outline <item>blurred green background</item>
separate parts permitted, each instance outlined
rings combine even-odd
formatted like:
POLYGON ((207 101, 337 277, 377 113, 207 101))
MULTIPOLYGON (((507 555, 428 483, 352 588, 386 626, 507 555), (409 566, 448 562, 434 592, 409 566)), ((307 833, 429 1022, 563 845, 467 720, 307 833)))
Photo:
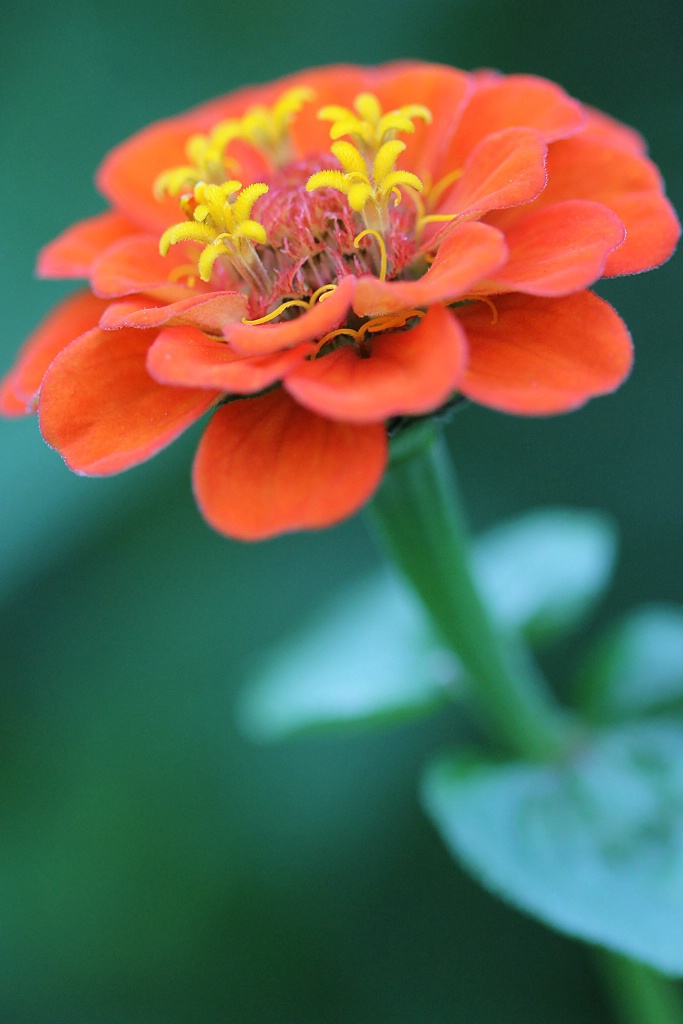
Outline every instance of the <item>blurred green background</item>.
MULTIPOLYGON (((379 563, 361 518, 324 533, 244 547, 217 537, 203 524, 191 500, 188 472, 197 431, 148 464, 121 477, 96 481, 73 477, 40 439, 35 422, 11 421, 0 432, 1 485, 0 592, 2 611, 0 750, 0 1019, 15 1024, 356 1024, 367 1021, 397 1024, 570 1024, 611 1020, 583 949, 496 903, 453 865, 419 809, 414 788, 424 760, 447 745, 457 726, 454 716, 387 731, 257 748, 238 735, 232 712, 250 654, 285 636, 343 584, 379 563)), ((103 208, 92 186, 93 169, 109 148, 138 128, 222 92, 314 64, 343 60, 372 63, 401 56, 547 75, 579 97, 642 129, 681 209, 683 192, 683 8, 677 0, 576 0, 572 3, 492 0, 324 4, 309 0, 189 3, 28 0, 1 10, 1 247, 3 318, 0 361, 7 368, 19 343, 66 288, 31 277, 36 250, 69 223, 103 208)), ((651 275, 614 282, 602 290, 630 324, 638 351, 635 374, 621 392, 574 415, 543 421, 518 420, 475 409, 455 418, 448 435, 475 528, 541 503, 607 509, 621 524, 622 553, 616 588, 601 608, 598 625, 641 600, 682 600, 683 418, 681 414, 681 260, 651 275)), ((550 662, 562 688, 581 652, 571 641, 550 662)))

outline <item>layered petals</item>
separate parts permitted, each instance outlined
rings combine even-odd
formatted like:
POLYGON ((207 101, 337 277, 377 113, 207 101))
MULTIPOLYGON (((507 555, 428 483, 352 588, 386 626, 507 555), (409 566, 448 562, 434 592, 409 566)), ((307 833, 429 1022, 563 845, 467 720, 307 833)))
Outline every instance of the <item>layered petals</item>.
POLYGON ((516 75, 506 76, 488 75, 478 80, 478 87, 471 97, 458 124, 448 155, 450 166, 461 166, 468 156, 486 136, 509 128, 522 127, 533 129, 548 143, 574 135, 585 126, 586 116, 581 105, 556 84, 544 79, 528 75, 516 75))
POLYGON ((438 214, 452 214, 460 219, 480 217, 492 210, 503 209, 532 201, 546 186, 546 161, 547 147, 539 132, 521 128, 511 128, 487 136, 478 144, 464 164, 461 177, 442 199, 437 209, 438 214))
POLYGON ((241 323, 226 325, 223 331, 225 337, 237 351, 247 355, 263 355, 297 345, 304 341, 319 339, 339 326, 346 316, 350 307, 357 282, 354 277, 347 277, 340 282, 336 289, 295 319, 255 325, 241 323))
POLYGON ((315 350, 314 342, 306 342, 268 355, 244 356, 236 352, 225 342, 211 337, 194 327, 175 327, 161 331, 149 350, 147 358, 147 368, 152 377, 161 383, 198 387, 217 388, 226 393, 249 394, 261 391, 275 383, 315 350))
POLYGON ((193 483, 196 500, 205 518, 216 530, 241 540, 262 540, 287 531, 327 527, 354 513, 370 498, 380 482, 386 464, 388 443, 384 426, 378 423, 361 426, 324 419, 300 406, 279 389, 249 400, 236 400, 220 408, 213 417, 199 445, 193 469, 193 483))
MULTIPOLYGON (((90 273, 91 288, 99 297, 114 298, 137 293, 145 293, 166 302, 172 302, 189 297, 191 293, 186 285, 174 281, 174 277, 186 270, 189 258, 183 251, 181 246, 176 246, 167 257, 162 257, 159 252, 158 239, 150 235, 135 235, 123 239, 105 249, 93 263, 90 273)), ((195 282, 194 288, 203 291, 202 282, 195 282)))
MULTIPOLYGON (((680 226, 675 213, 662 191, 661 178, 656 167, 646 158, 605 143, 594 137, 579 136, 559 143, 551 148, 548 159, 548 185, 535 201, 535 206, 546 206, 569 199, 586 199, 600 202, 614 211, 624 224, 626 231, 625 242, 607 258, 604 272, 605 276, 635 273, 659 265, 671 255, 680 234, 680 226)), ((491 221, 498 226, 506 228, 527 213, 526 209, 507 211, 493 216, 491 221)))
POLYGON ((489 294, 502 291, 516 291, 547 297, 566 295, 587 287, 601 276, 609 254, 625 241, 624 225, 614 212, 601 204, 584 200, 569 200, 547 207, 536 209, 507 232, 506 239, 510 254, 507 264, 489 281, 482 281, 474 294, 489 294))
POLYGON ((0 413, 7 416, 24 415, 35 411, 39 391, 46 371, 57 355, 78 336, 96 326, 106 306, 105 302, 85 290, 67 298, 58 304, 26 341, 19 353, 13 368, 0 385, 0 413))
POLYGON ((122 327, 132 327, 148 329, 165 325, 193 326, 211 335, 220 335, 224 326, 231 321, 240 321, 246 314, 247 308, 246 299, 242 294, 234 292, 212 292, 198 295, 192 295, 173 303, 166 304, 160 303, 139 308, 136 303, 127 302, 110 305, 100 321, 100 326, 106 329, 116 329, 122 327))
POLYGON ((364 277, 358 280, 353 300, 353 309, 360 316, 372 316, 440 303, 452 302, 472 289, 477 281, 491 274, 504 264, 507 258, 508 250, 503 234, 494 228, 479 222, 463 222, 450 229, 439 247, 435 258, 424 276, 412 281, 381 281, 376 278, 364 277))
POLYGON ((470 345, 469 366, 459 385, 459 390, 472 400, 503 412, 521 415, 545 415, 565 412, 580 407, 590 398, 614 391, 628 375, 632 362, 632 344, 627 328, 609 304, 586 290, 566 297, 550 299, 515 295, 502 296, 494 300, 498 317, 492 318, 490 309, 484 303, 474 303, 457 311, 470 345))
POLYGON ((424 105, 432 112, 432 123, 418 122, 411 138, 411 152, 416 155, 410 166, 420 177, 434 182, 444 164, 452 135, 474 87, 472 76, 456 69, 441 65, 432 65, 410 62, 387 65, 374 89, 385 109, 401 107, 409 95, 414 102, 424 105))
POLYGON ((147 459, 171 442, 208 410, 218 398, 218 392, 186 388, 173 388, 156 383, 146 372, 146 356, 151 340, 148 332, 124 329, 112 334, 95 327, 74 341, 52 363, 44 379, 39 410, 41 430, 46 441, 60 452, 70 469, 83 474, 99 475, 119 472, 147 459))
POLYGON ((396 418, 435 416, 459 394, 503 412, 527 416, 566 412, 618 387, 628 374, 633 356, 628 330, 611 307, 586 289, 600 278, 649 269, 670 257, 681 229, 640 134, 571 98, 559 86, 535 76, 472 72, 416 61, 398 61, 378 67, 336 66, 316 68, 216 99, 144 129, 109 153, 96 178, 112 209, 70 227, 43 249, 37 265, 40 276, 87 278, 90 288, 62 302, 32 335, 0 387, 0 412, 15 416, 38 409, 43 436, 77 473, 112 474, 151 457, 207 412, 212 413, 192 470, 197 503, 210 524, 229 536, 251 540, 334 524, 363 506, 380 483, 396 418))
POLYGON ((38 258, 36 270, 38 276, 52 278, 88 278, 94 261, 101 252, 113 244, 129 235, 137 233, 138 229, 130 220, 113 211, 107 211, 103 213, 79 222, 69 228, 43 248, 38 258))
POLYGON ((418 415, 439 407, 446 402, 455 389, 465 369, 467 354, 467 343, 464 333, 452 314, 442 307, 434 306, 415 328, 398 333, 381 334, 369 341, 371 356, 365 359, 355 346, 346 346, 323 358, 302 362, 285 377, 285 387, 298 402, 323 416, 354 423, 382 422, 396 415, 418 415))

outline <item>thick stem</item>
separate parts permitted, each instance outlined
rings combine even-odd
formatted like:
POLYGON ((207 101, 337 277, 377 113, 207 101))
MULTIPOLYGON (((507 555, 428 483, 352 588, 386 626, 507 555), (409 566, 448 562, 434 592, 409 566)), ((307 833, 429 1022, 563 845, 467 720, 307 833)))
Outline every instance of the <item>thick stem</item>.
POLYGON ((683 1024, 683 1006, 674 982, 640 963, 615 954, 599 952, 598 960, 619 1024, 683 1024))
POLYGON ((500 634, 493 624, 473 580, 468 559, 467 537, 445 443, 428 427, 412 446, 395 456, 370 509, 381 536, 393 558, 418 593, 444 640, 456 652, 470 679, 473 700, 485 727, 506 751, 536 760, 556 755, 567 747, 569 724, 529 660, 500 634))

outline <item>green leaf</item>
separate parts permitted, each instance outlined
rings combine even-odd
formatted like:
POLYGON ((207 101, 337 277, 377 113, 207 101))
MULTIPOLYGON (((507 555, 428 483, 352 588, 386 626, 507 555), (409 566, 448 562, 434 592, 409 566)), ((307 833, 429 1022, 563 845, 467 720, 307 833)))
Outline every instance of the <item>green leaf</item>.
POLYGON ((599 642, 580 675, 579 700, 584 714, 598 721, 614 721, 649 713, 683 709, 683 607, 672 605, 652 605, 635 610, 599 642))
POLYGON ((238 719, 245 733, 262 740, 272 740, 302 732, 352 725, 356 726, 391 722, 434 710, 446 701, 459 673, 456 659, 433 637, 420 606, 402 582, 386 571, 352 586, 332 604, 325 607, 301 634, 272 651, 254 672, 238 706, 238 719))
POLYGON ((659 720, 619 728, 598 736, 561 765, 495 764, 475 756, 450 758, 429 770, 424 787, 424 803, 451 852, 490 891, 557 929, 646 963, 666 974, 683 975, 683 726, 678 722, 659 720))
POLYGON ((477 541, 474 553, 474 569, 484 595, 494 615, 503 626, 521 631, 531 643, 542 643, 574 629, 588 613, 609 584, 614 566, 617 546, 614 526, 601 514, 584 510, 549 509, 534 511, 522 517, 494 528, 477 541))
MULTIPOLYGON (((242 729, 254 738, 271 740, 314 730, 384 724, 434 710, 461 692, 462 673, 456 659, 435 636, 417 599, 399 578, 384 571, 355 584, 313 619, 299 635, 272 650, 253 670, 237 710, 242 729)), ((612 528, 602 516, 585 511, 547 510, 532 513, 490 531, 474 543, 474 567, 484 596, 504 628, 524 631, 528 638, 541 640, 573 628, 597 598, 611 576, 616 545, 612 528)))

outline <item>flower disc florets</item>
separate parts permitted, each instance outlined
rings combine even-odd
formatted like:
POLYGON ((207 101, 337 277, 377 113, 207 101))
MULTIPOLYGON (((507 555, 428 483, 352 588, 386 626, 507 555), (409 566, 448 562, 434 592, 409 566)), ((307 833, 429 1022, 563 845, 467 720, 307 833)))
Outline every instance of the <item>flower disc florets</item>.
POLYGON ((33 335, 1 387, 0 408, 10 416, 38 409, 44 437, 78 473, 118 472, 151 456, 208 411, 214 413, 199 446, 193 475, 196 498, 208 521, 227 535, 255 539, 290 530, 329 525, 352 513, 373 494, 387 463, 389 425, 435 413, 457 395, 512 414, 537 415, 567 411, 618 387, 631 368, 631 338, 615 311, 587 288, 601 277, 640 272, 668 259, 679 235, 679 224, 638 133, 575 101, 551 82, 529 76, 507 76, 408 62, 377 68, 336 67, 305 72, 283 83, 255 87, 146 129, 110 154, 97 178, 113 209, 69 229, 42 252, 38 270, 48 276, 87 277, 90 287, 66 300, 33 335))
MULTIPOLYGON (((346 277, 376 273, 382 281, 401 277, 418 255, 418 235, 425 221, 422 204, 415 198, 424 188, 418 175, 395 166, 407 145, 396 137, 400 133, 414 133, 416 119, 432 122, 428 108, 415 105, 384 113, 377 97, 367 93, 355 98, 355 112, 331 105, 318 110, 317 119, 332 122, 330 152, 320 151, 304 160, 285 160, 287 130, 276 110, 288 109, 287 126, 296 115, 286 93, 269 113, 264 106, 248 110, 242 119, 228 121, 214 128, 208 136, 194 136, 187 145, 187 156, 198 156, 198 167, 184 166, 165 170, 156 180, 153 193, 159 198, 165 189, 174 192, 188 182, 195 182, 192 193, 181 193, 178 203, 188 219, 167 229, 159 242, 162 256, 180 241, 195 241, 203 245, 197 268, 200 279, 209 282, 215 270, 217 283, 224 287, 233 274, 245 293, 251 323, 296 315, 346 277), (254 182, 243 188, 241 182, 225 179, 235 164, 227 152, 231 141, 247 138, 272 161, 266 182, 254 182), (201 174, 212 174, 212 184, 201 179, 201 174), (347 134, 354 142, 340 138, 347 134)), ((312 91, 295 90, 297 109, 315 97, 312 91)))

